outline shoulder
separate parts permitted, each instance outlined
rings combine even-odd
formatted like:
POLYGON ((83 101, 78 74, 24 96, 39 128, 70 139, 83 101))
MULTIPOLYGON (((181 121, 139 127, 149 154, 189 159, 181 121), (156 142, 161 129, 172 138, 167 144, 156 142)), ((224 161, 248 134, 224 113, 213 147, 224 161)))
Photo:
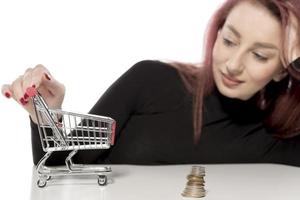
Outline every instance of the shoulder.
POLYGON ((138 80, 141 85, 140 102, 143 102, 142 109, 150 112, 154 112, 162 111, 173 110, 177 108, 184 102, 187 96, 187 92, 180 76, 178 70, 169 64, 161 61, 155 60, 142 60, 133 65, 129 70, 136 80, 138 80))
POLYGON ((158 89, 159 92, 163 88, 157 88, 159 87, 163 87, 163 85, 165 89, 168 86, 169 90, 174 89, 179 89, 179 88, 183 89, 183 83, 181 78, 177 69, 170 64, 157 60, 143 60, 134 64, 125 74, 127 74, 127 78, 133 81, 138 84, 140 84, 144 86, 149 90, 154 89, 158 89))
POLYGON ((177 90, 184 90, 183 82, 181 78, 177 69, 170 64, 157 60, 142 60, 133 65, 129 70, 130 74, 134 75, 135 80, 140 80, 143 85, 149 90, 153 90, 162 91, 167 89, 168 87, 168 91, 177 90))
POLYGON ((128 89, 129 88, 133 89, 137 91, 144 87, 149 88, 150 88, 154 85, 161 84, 173 84, 177 82, 179 83, 181 78, 180 77, 177 70, 169 64, 156 60, 143 60, 138 62, 133 65, 124 73, 119 77, 113 85, 115 86, 126 85, 128 89))
POLYGON ((137 75, 140 75, 146 77, 151 77, 151 79, 162 79, 162 80, 167 77, 176 76, 174 77, 178 76, 178 73, 176 69, 169 64, 158 60, 143 60, 134 64, 128 71, 137 75))

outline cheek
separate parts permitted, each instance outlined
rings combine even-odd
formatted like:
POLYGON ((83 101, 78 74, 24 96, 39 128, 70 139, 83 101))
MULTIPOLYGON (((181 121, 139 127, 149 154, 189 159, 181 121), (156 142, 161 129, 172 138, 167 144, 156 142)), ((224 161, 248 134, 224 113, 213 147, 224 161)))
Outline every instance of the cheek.
POLYGON ((221 43, 220 40, 219 35, 215 43, 213 50, 213 66, 217 67, 221 67, 219 65, 225 62, 226 62, 226 57, 227 57, 226 53, 227 52, 222 49, 223 48, 221 43))
POLYGON ((249 79, 255 83, 260 84, 265 84, 269 82, 273 78, 274 74, 276 74, 277 71, 278 70, 271 66, 265 66, 257 65, 257 64, 255 65, 246 69, 249 79))

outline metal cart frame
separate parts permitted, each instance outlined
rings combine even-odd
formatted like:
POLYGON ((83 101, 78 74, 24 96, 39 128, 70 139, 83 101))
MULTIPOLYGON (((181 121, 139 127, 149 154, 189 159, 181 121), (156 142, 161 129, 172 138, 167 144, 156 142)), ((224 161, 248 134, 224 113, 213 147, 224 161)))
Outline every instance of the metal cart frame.
POLYGON ((35 94, 32 99, 37 118, 39 133, 43 150, 46 153, 39 162, 36 167, 39 178, 37 182, 38 187, 45 187, 48 181, 54 176, 81 175, 98 175, 98 184, 102 186, 107 185, 107 178, 106 174, 111 171, 111 167, 104 167, 93 165, 74 164, 72 158, 79 150, 98 149, 107 149, 114 144, 116 122, 111 118, 103 116, 88 114, 82 114, 63 111, 59 109, 49 109, 46 103, 40 94, 35 94), (72 150, 66 158, 64 166, 46 166, 46 162, 53 152, 58 151, 67 151, 72 150))

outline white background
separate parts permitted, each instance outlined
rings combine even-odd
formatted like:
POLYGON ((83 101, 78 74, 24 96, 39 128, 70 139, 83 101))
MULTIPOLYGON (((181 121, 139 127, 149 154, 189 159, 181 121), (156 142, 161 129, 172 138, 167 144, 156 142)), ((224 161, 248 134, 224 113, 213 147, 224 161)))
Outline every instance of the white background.
MULTIPOLYGON (((55 78, 65 84, 67 91, 63 108, 70 111, 87 112, 108 87, 123 73, 136 62, 145 59, 173 60, 191 62, 200 62, 202 57, 202 46, 205 29, 210 17, 223 0, 202 1, 198 0, 130 0, 122 1, 111 0, 107 1, 95 0, 54 0, 48 1, 34 0, 11 0, 0 2, 0 84, 10 83, 29 67, 33 67, 37 64, 42 64, 47 67, 55 78)), ((29 119, 27 114, 20 105, 13 101, 1 96, 0 101, 0 113, 1 132, 0 157, 1 161, 0 170, 1 196, 12 199, 29 198, 31 189, 31 169, 33 165, 32 161, 29 119)))

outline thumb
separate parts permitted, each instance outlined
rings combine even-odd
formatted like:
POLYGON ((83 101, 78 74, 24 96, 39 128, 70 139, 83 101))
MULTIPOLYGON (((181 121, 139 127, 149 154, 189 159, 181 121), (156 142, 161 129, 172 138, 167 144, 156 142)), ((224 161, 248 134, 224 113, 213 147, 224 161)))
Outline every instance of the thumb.
POLYGON ((47 88, 47 90, 53 94, 60 94, 65 93, 65 86, 61 83, 57 81, 54 77, 49 74, 50 73, 45 72, 44 75, 41 80, 42 84, 47 88))

